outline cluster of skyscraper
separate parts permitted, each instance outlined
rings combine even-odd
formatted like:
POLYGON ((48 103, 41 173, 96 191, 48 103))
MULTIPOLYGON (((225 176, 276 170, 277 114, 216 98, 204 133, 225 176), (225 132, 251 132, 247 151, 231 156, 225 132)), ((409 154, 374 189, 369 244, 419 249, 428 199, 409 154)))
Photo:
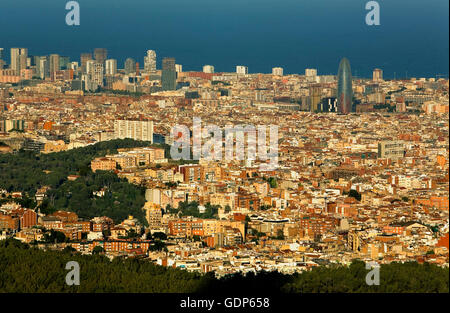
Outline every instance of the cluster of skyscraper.
MULTIPOLYGON (((71 62, 69 57, 53 54, 46 56, 29 56, 27 48, 11 48, 10 66, 8 70, 8 75, 29 79, 33 77, 55 80, 60 77, 66 78, 74 81, 78 84, 80 89, 95 91, 103 87, 110 82, 115 80, 115 76, 118 72, 117 63, 117 59, 108 59, 108 51, 104 48, 96 48, 93 53, 82 53, 80 57, 80 63, 76 62, 71 62), (24 74, 23 70, 28 71, 24 74), (33 67, 33 71, 29 70, 33 67)), ((175 64, 175 58, 164 58, 162 64, 162 72, 160 77, 162 81, 162 90, 175 90, 177 73, 182 70, 181 65, 175 64)), ((156 52, 149 49, 144 57, 144 74, 149 75, 156 74, 157 69, 156 52)), ((139 65, 133 58, 127 58, 124 63, 124 71, 126 75, 133 76, 137 76, 141 75, 139 65)), ((3 53, 4 49, 0 47, 0 70, 4 68, 3 53)))
MULTIPOLYGON (((95 91, 114 80, 117 73, 117 59, 108 59, 107 48, 96 48, 93 53, 82 53, 80 57, 80 68, 78 62, 70 62, 69 57, 52 54, 48 56, 28 56, 28 48, 11 48, 11 61, 10 70, 13 75, 21 76, 29 74, 23 72, 31 67, 35 69, 33 75, 42 79, 68 76, 73 81, 74 73, 78 73, 78 77, 75 81, 82 89, 95 91)), ((336 102, 331 105, 326 104, 327 110, 332 110, 343 114, 347 114, 355 111, 353 105, 352 78, 350 64, 348 58, 343 58, 340 62, 337 77, 337 83, 336 102)), ((161 90, 166 91, 176 89, 177 73, 182 71, 181 65, 175 63, 175 58, 163 58, 162 63, 162 69, 160 74, 161 84, 161 90)), ((144 57, 144 74, 149 75, 156 75, 157 70, 156 61, 156 52, 149 49, 144 57)), ((141 75, 139 64, 133 58, 127 58, 124 63, 124 73, 132 78, 141 75)), ((312 99, 311 107, 319 111, 320 95, 312 84, 310 92, 312 99), (317 101, 313 101, 317 95, 317 101)), ((317 83, 317 69, 305 69, 305 79, 311 83, 317 83)), ((248 75, 248 66, 238 65, 235 72, 239 75, 248 75)), ((373 81, 381 81, 383 74, 381 69, 374 69, 373 74, 373 81)), ((272 70, 272 75, 283 76, 283 68, 275 66, 272 70)), ((214 73, 214 65, 205 65, 202 71, 206 73, 214 73)), ((4 68, 3 53, 3 48, 0 48, 0 69, 4 68)))

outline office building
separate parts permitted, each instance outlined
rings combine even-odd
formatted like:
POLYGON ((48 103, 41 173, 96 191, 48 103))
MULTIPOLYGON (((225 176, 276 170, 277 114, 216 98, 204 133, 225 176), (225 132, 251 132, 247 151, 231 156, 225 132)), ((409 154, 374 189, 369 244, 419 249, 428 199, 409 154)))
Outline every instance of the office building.
POLYGON ((178 64, 175 64, 175 69, 176 73, 182 73, 183 69, 182 71, 182 65, 178 64))
POLYGON ((90 53, 82 53, 80 59, 81 65, 81 69, 82 73, 86 73, 87 72, 86 65, 87 61, 92 60, 92 54, 90 53))
POLYGON ((125 60, 124 67, 125 74, 128 74, 135 73, 136 69, 136 64, 135 60, 131 58, 128 58, 125 60))
POLYGON ((103 65, 105 62, 107 58, 107 49, 103 48, 96 48, 94 51, 94 57, 97 62, 103 65))
POLYGON ((161 77, 162 83, 161 81, 163 91, 171 90, 175 90, 176 88, 176 73, 175 58, 165 58, 163 59, 162 68, 162 79, 161 77))
POLYGON ((340 62, 338 72, 338 83, 337 94, 338 108, 338 112, 343 114, 347 114, 353 111, 353 103, 352 96, 353 98, 352 83, 352 78, 350 64, 348 58, 343 58, 340 62))
POLYGON ((310 111, 312 112, 316 112, 320 111, 319 104, 321 100, 322 90, 322 89, 321 85, 312 84, 309 89, 310 97, 310 111))
POLYGON ((70 57, 66 56, 60 56, 59 59, 59 63, 60 69, 64 70, 67 69, 68 69, 68 65, 70 64, 70 57))
POLYGON ((320 112, 337 112, 337 99, 333 97, 325 97, 327 98, 322 98, 319 104, 318 103, 318 107, 317 111, 320 112))
POLYGON ((50 65, 49 63, 50 69, 50 73, 53 73, 60 70, 60 56, 57 54, 51 54, 49 58, 50 65))

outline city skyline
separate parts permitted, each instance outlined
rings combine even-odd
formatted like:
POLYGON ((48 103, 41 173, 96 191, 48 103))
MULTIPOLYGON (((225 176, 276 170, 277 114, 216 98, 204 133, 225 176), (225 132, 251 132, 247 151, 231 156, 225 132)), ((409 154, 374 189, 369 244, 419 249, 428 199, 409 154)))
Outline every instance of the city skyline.
POLYGON ((373 68, 383 68, 385 78, 404 77, 434 77, 438 74, 448 75, 448 7, 448 1, 430 0, 425 9, 420 1, 400 1, 382 3, 381 26, 371 27, 364 24, 365 9, 364 4, 353 1, 343 1, 336 3, 327 0, 307 5, 288 0, 278 2, 274 8, 269 1, 241 3, 236 1, 228 2, 229 10, 224 6, 197 0, 189 6, 181 1, 173 0, 171 17, 167 17, 169 6, 167 2, 131 0, 128 6, 120 6, 118 1, 97 1, 93 3, 81 0, 81 25, 76 27, 70 27, 64 24, 65 6, 57 7, 50 1, 41 1, 38 8, 28 0, 8 1, 0 13, 0 27, 9 29, 8 36, 2 37, 2 47, 24 46, 37 55, 50 51, 75 58, 92 47, 98 46, 107 48, 110 56, 122 64, 128 56, 142 62, 142 56, 149 48, 158 51, 157 61, 160 65, 163 56, 173 56, 187 68, 199 71, 204 64, 213 64, 217 72, 230 72, 238 64, 247 64, 251 73, 268 73, 272 67, 279 66, 284 68, 286 73, 301 73, 303 69, 309 67, 318 68, 321 74, 331 74, 336 72, 336 61, 345 56, 352 62, 352 75, 358 77, 370 77, 373 68), (20 27, 10 28, 11 18, 19 13, 29 17, 22 21, 20 27), (33 26, 37 21, 31 9, 40 9, 39 28, 33 26), (100 26, 93 23, 100 18, 105 20, 100 26), (34 35, 30 38, 25 34, 31 31, 34 35), (114 16, 120 17, 118 21, 114 21, 114 16), (265 23, 272 19, 274 23, 265 23), (343 18, 347 23, 340 23, 343 18))
MULTIPOLYGON (((117 65, 117 69, 124 70, 127 74, 135 71, 137 62, 140 69, 145 71, 151 68, 151 71, 162 70, 164 59, 169 57, 162 56, 157 58, 156 50, 146 50, 144 54, 139 58, 140 62, 133 58, 128 57, 122 62, 110 55, 108 48, 92 48, 88 50, 93 52, 83 52, 78 56, 73 59, 68 56, 55 53, 49 53, 42 55, 31 55, 28 48, 20 47, 13 47, 9 48, 3 47, 3 62, 15 70, 16 66, 14 62, 11 64, 11 57, 8 59, 4 56, 11 56, 13 51, 25 51, 25 57, 48 57, 50 60, 52 56, 68 58, 72 62, 77 62, 82 70, 87 60, 94 60, 103 64, 109 60, 113 60, 117 65), (95 58, 95 53, 98 49, 105 50, 105 56, 100 61, 95 58), (5 53, 8 49, 11 53, 5 53), (129 62, 129 66, 127 69, 127 62, 129 62), (151 57, 148 56, 150 52, 151 57)), ((238 72, 245 69, 245 74, 275 74, 274 69, 281 69, 282 76, 287 75, 304 75, 311 67, 305 67, 301 72, 291 73, 284 67, 275 65, 264 72, 253 72, 248 66, 236 63, 230 71, 217 71, 215 65, 204 64, 199 68, 192 69, 185 66, 184 68, 186 72, 201 72, 210 67, 217 73, 229 73, 238 72)), ((385 77, 384 70, 374 66, 366 76, 354 75, 350 66, 350 75, 352 79, 373 79, 374 72, 381 71, 381 77, 388 80, 418 78, 448 78, 448 75, 441 74, 437 74, 430 76, 415 76, 406 70, 404 75, 395 72, 393 77, 385 77)), ((330 75, 339 76, 339 67, 335 72, 325 73, 321 73, 319 68, 314 68, 317 76, 330 75)), ((338 59, 340 63, 344 59, 349 60, 345 56, 338 59)))
POLYGON ((0 293, 145 293, 152 305, 162 304, 166 311, 231 310, 289 312, 281 304, 295 305, 307 293, 449 293, 449 151, 448 1, 442 0, 364 0, 226 0, 126 0, 3 0, 0 6, 0 236, 0 293))

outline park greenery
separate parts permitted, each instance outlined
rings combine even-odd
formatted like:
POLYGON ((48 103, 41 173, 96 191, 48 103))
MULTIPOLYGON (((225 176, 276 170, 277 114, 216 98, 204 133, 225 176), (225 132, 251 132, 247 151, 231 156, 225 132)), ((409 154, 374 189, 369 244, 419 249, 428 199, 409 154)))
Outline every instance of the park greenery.
POLYGON ((140 292, 163 293, 200 293, 243 294, 249 290, 258 294, 297 293, 427 293, 449 293, 449 269, 426 263, 420 265, 416 262, 381 264, 379 285, 367 285, 365 278, 368 272, 363 261, 354 260, 349 266, 339 265, 318 266, 309 271, 290 275, 273 272, 264 272, 228 275, 219 279, 215 278, 213 273, 202 274, 169 267, 162 267, 145 260, 133 258, 116 258, 111 261, 105 256, 102 249, 97 249, 94 255, 82 255, 69 248, 59 251, 45 251, 20 242, 14 239, 0 240, 0 292, 34 292, 45 293, 68 292, 140 292), (65 267, 69 261, 77 261, 80 266, 80 285, 67 286, 65 279, 68 272, 65 267))
MULTIPOLYGON (((142 187, 131 184, 125 179, 121 179, 114 172, 98 171, 93 173, 90 168, 90 163, 92 159, 110 154, 115 154, 119 148, 127 148, 149 146, 148 142, 135 141, 131 139, 113 140, 57 153, 41 154, 29 151, 20 151, 15 154, 6 154, 0 155, 0 189, 4 189, 9 192, 20 191, 24 194, 20 201, 28 208, 35 208, 36 203, 33 199, 38 189, 45 186, 49 187, 44 201, 38 206, 42 213, 48 214, 58 210, 74 211, 82 218, 89 219, 96 216, 107 216, 111 218, 117 223, 132 215, 145 225, 146 221, 142 208, 145 202, 145 191, 142 187), (92 194, 103 188, 107 190, 102 198, 92 194), (72 175, 78 176, 74 181, 68 178, 72 175)), ((1 202, 10 201, 10 199, 0 198, 1 202)), ((153 145, 164 149, 166 145, 153 145)))
POLYGON ((186 216, 193 216, 193 217, 206 219, 217 218, 218 214, 219 205, 212 205, 208 202, 205 206, 205 211, 201 214, 199 208, 199 203, 195 201, 189 202, 185 201, 179 203, 178 208, 174 208, 169 205, 166 207, 166 211, 171 214, 175 214, 181 217, 186 216))

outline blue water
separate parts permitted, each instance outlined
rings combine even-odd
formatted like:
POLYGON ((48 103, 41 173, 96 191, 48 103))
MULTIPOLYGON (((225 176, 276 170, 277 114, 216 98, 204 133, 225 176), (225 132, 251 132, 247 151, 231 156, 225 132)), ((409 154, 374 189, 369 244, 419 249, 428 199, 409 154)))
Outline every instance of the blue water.
POLYGON ((5 48, 6 59, 9 59, 9 48, 16 46, 29 48, 30 55, 43 55, 53 53, 69 56, 78 62, 80 53, 92 51, 96 47, 106 47, 110 57, 118 59, 120 68, 127 57, 132 57, 142 64, 145 51, 149 49, 157 50, 159 68, 163 56, 175 57, 178 63, 183 65, 183 71, 200 70, 204 64, 214 65, 217 71, 234 71, 237 64, 248 65, 250 73, 269 73, 274 66, 284 67, 286 73, 304 73, 305 68, 317 68, 320 74, 336 74, 340 58, 345 56, 350 60, 353 75, 369 77, 375 67, 383 68, 385 77, 428 77, 449 73, 449 0, 381 0, 381 26, 369 26, 365 25, 365 0, 150 0, 79 0, 81 11, 81 26, 72 27, 65 25, 65 0, 0 0, 0 47, 5 48))

